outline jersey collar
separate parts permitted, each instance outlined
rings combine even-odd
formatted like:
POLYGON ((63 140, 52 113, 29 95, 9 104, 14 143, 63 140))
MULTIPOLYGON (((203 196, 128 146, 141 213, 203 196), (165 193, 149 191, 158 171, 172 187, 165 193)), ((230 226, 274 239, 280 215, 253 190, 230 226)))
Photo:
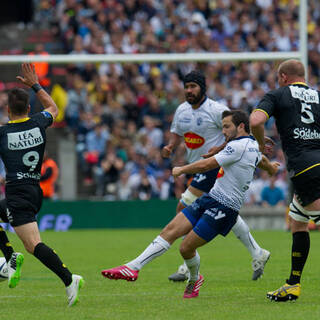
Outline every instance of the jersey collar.
POLYGON ((8 121, 9 124, 15 123, 19 123, 28 121, 30 118, 28 117, 20 119, 19 119, 8 121))
POLYGON ((200 105, 200 108, 207 100, 208 98, 205 94, 205 99, 203 101, 200 105))
POLYGON ((294 82, 289 85, 302 85, 308 87, 308 85, 306 83, 302 82, 294 82))
MULTIPOLYGON (((205 98, 201 103, 198 108, 195 109, 191 108, 194 110, 199 110, 203 104, 207 101, 208 98, 205 94, 205 98)), ((192 108, 192 105, 191 106, 192 108)))
POLYGON ((240 139, 248 138, 252 140, 256 140, 255 139, 252 135, 247 135, 249 136, 242 136, 232 139, 235 140, 242 140, 240 139))

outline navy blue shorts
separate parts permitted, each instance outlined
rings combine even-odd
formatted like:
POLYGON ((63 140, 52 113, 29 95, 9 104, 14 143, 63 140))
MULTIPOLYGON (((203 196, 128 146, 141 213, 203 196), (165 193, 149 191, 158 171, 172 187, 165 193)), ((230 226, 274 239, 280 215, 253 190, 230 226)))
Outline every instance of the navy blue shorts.
POLYGON ((190 185, 195 188, 207 193, 210 191, 213 186, 215 182, 220 168, 218 168, 202 173, 198 173, 193 176, 193 179, 190 185))
POLYGON ((207 194, 204 194, 189 206, 182 210, 182 211, 186 217, 191 223, 193 227, 193 231, 200 237, 208 242, 215 238, 219 234, 226 236, 230 231, 236 222, 238 216, 238 212, 234 210, 223 205, 219 202, 214 199, 207 194))

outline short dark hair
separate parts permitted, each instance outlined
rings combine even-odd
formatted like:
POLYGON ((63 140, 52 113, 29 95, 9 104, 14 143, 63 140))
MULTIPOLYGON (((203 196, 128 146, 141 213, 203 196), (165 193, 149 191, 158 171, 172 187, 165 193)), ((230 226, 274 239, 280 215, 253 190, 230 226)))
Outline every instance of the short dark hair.
POLYGON ((27 92, 23 89, 19 88, 14 88, 8 92, 8 105, 11 112, 15 115, 22 115, 26 113, 27 113, 29 104, 29 96, 27 92))
POLYGON ((241 110, 233 110, 231 111, 227 110, 222 113, 222 119, 229 116, 232 116, 232 121, 237 128, 242 122, 244 124, 244 128, 247 133, 250 133, 249 118, 248 114, 241 110))

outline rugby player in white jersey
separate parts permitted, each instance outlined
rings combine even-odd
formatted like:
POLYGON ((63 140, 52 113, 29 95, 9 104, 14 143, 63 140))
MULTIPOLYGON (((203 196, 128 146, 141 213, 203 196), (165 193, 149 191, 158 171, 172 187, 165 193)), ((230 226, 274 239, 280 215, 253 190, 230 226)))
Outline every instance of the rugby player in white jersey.
POLYGON ((249 118, 243 111, 224 111, 222 115, 223 132, 228 142, 223 150, 214 156, 194 162, 185 166, 173 168, 172 174, 176 177, 182 174, 192 174, 206 171, 220 167, 220 174, 210 192, 203 195, 176 215, 173 219, 141 254, 137 258, 122 266, 102 271, 102 275, 110 279, 121 279, 129 281, 137 280, 140 269, 145 265, 168 250, 175 240, 186 234, 180 246, 180 252, 190 273, 189 281, 184 292, 183 298, 196 298, 199 294, 199 290, 205 278, 199 273, 200 263, 200 257, 196 249, 204 245, 220 234, 226 236, 237 222, 238 214, 244 200, 245 192, 253 178, 254 172, 257 165, 273 176, 277 171, 279 163, 275 162, 271 163, 267 158, 260 153, 258 144, 254 138, 249 135, 249 118))
MULTIPOLYGON (((198 71, 192 71, 184 77, 184 84, 186 101, 177 108, 171 127, 170 141, 162 150, 163 157, 169 157, 174 149, 184 140, 187 153, 187 159, 188 163, 192 163, 196 161, 213 155, 225 147, 225 139, 222 133, 222 112, 229 109, 225 106, 211 99, 206 96, 206 80, 202 73, 198 71)), ((238 219, 232 230, 236 236, 244 245, 252 256, 252 265, 253 271, 252 280, 256 280, 261 277, 264 271, 264 267, 270 256, 270 252, 260 247, 250 233, 248 226, 242 218, 238 215, 238 219)), ((193 202, 204 193, 208 193, 214 184, 220 168, 216 168, 207 172, 195 174, 190 185, 182 195, 176 210, 177 213, 193 202)), ((188 277, 188 269, 184 264, 179 267, 177 272, 169 276, 169 280, 178 281, 185 281, 188 277)))

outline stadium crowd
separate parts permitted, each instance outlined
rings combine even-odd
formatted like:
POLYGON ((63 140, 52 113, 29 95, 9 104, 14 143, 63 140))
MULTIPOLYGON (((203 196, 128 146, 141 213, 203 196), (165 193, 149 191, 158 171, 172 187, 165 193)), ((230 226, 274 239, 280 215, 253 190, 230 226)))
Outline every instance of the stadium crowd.
MULTIPOLYGON (((180 147, 170 161, 162 158, 160 154, 161 147, 168 141, 170 126, 175 109, 184 99, 182 80, 184 74, 193 69, 201 69, 207 77, 208 96, 234 109, 240 109, 251 112, 266 91, 276 88, 274 64, 267 62, 250 62, 232 63, 213 62, 206 64, 182 63, 104 64, 88 64, 78 63, 67 67, 65 83, 57 83, 49 90, 60 109, 59 121, 75 134, 80 168, 83 173, 83 183, 87 185, 95 184, 95 195, 119 200, 181 197, 180 193, 184 191, 188 176, 174 181, 170 174, 171 165, 184 162, 184 146, 180 147)), ((298 49, 298 0, 248 0, 239 2, 235 0, 121 0, 36 0, 35 26, 45 21, 62 43, 64 52, 72 54, 157 53, 269 51, 293 51, 298 49)), ((247 194, 247 204, 276 205, 284 204, 288 191, 285 161, 279 144, 272 157, 283 164, 275 182, 259 171, 247 194)), ((315 0, 310 0, 308 13, 309 83, 311 87, 320 89, 320 3, 315 0)), ((277 141, 279 141, 272 118, 267 124, 267 134, 277 141)), ((4 106, 5 94, 0 93, 0 117, 5 118, 4 106)))

